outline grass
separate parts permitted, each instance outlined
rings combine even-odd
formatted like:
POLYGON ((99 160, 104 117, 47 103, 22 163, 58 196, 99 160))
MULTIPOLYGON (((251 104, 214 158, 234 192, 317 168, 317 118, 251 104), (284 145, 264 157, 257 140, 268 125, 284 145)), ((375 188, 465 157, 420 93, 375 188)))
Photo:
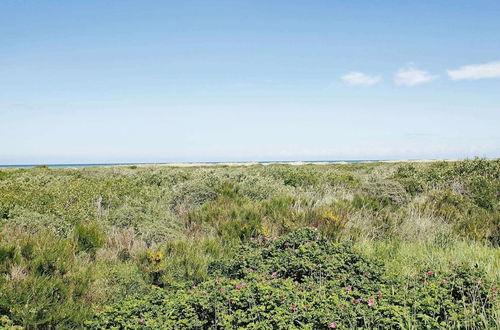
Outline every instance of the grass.
MULTIPOLYGON (((122 302, 137 294, 150 295, 153 286, 167 290, 181 290, 211 280, 210 268, 213 264, 236 256, 242 243, 261 238, 288 235, 304 227, 317 227, 326 238, 334 242, 350 242, 362 255, 382 261, 389 275, 401 279, 410 279, 427 270, 440 273, 462 266, 483 271, 482 280, 490 282, 498 289, 500 278, 500 160, 475 159, 454 162, 416 163, 369 163, 347 164, 220 166, 196 167, 140 166, 119 166, 98 168, 62 169, 41 168, 0 170, 0 315, 5 324, 27 327, 79 327, 94 317, 96 309, 122 302)), ((483 312, 486 324, 498 324, 498 305, 494 311, 483 312)))

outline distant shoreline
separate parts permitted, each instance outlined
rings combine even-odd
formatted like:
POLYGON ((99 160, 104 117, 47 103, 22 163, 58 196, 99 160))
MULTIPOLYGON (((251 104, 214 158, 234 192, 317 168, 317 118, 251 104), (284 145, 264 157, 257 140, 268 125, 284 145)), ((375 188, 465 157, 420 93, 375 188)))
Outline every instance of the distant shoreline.
POLYGON ((458 159, 401 159, 399 160, 338 160, 304 161, 249 161, 227 162, 182 162, 138 163, 86 163, 64 164, 18 164, 8 165, 0 164, 0 168, 33 168, 39 166, 45 166, 53 168, 74 168, 97 167, 130 166, 159 166, 182 167, 211 166, 239 166, 264 165, 276 164, 295 165, 301 165, 314 164, 318 165, 339 164, 366 163, 374 163, 378 162, 383 163, 391 163, 414 162, 422 163, 444 161, 458 161, 458 159))

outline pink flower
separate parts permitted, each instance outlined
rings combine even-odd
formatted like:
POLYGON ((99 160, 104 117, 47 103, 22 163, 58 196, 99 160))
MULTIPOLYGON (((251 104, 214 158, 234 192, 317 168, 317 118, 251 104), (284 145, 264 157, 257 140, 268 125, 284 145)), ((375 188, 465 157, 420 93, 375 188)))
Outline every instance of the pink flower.
POLYGON ((274 272, 270 275, 273 277, 277 277, 277 272, 274 272))
POLYGON ((284 299, 285 301, 285 297, 284 296, 280 296, 279 299, 283 301, 284 299))
POLYGON ((145 322, 145 319, 143 318, 139 318, 137 321, 142 324, 143 323, 145 322))
POLYGON ((255 271, 251 268, 246 269, 249 271, 247 272, 251 272, 255 271))
POLYGON ((353 299, 353 302, 356 303, 360 303, 361 301, 361 299, 353 299))
POLYGON ((226 289, 222 288, 220 290, 221 293, 225 292, 225 290, 226 289))
POLYGON ((350 286, 348 286, 344 288, 346 289, 344 290, 348 291, 352 291, 352 287, 350 286))
POLYGON ((311 227, 312 230, 316 231, 319 229, 315 226, 311 227))
POLYGON ((445 279, 443 279, 442 282, 444 283, 448 283, 449 281, 445 279))
POLYGON ((279 238, 278 236, 275 236, 271 237, 271 239, 275 240, 279 238))
POLYGON ((243 287, 247 286, 247 284, 248 283, 244 282, 240 285, 243 287))
POLYGON ((431 271, 427 271, 423 273, 427 276, 429 276, 433 274, 433 272, 431 271))
POLYGON ((367 305, 371 307, 371 306, 375 304, 375 303, 374 299, 370 298, 369 297, 367 304, 367 305))
POLYGON ((222 280, 220 278, 216 278, 215 282, 217 283, 221 283, 222 280))
POLYGON ((333 322, 331 322, 329 326, 329 328, 337 328, 336 324, 333 322))
POLYGON ((238 284, 235 288, 235 289, 240 290, 242 287, 239 285, 238 284))
POLYGON ((498 289, 497 288, 493 288, 492 287, 491 292, 494 293, 498 292, 498 289))
POLYGON ((252 241, 256 238, 253 237, 250 237, 249 240, 252 241))
POLYGON ((378 294, 377 292, 377 296, 378 298, 382 297, 382 293, 380 291, 378 294))
POLYGON ((297 309, 297 306, 296 305, 292 305, 291 309, 294 311, 298 310, 297 309))
POLYGON ((192 289, 196 289, 197 287, 198 286, 194 285, 193 284, 192 289))

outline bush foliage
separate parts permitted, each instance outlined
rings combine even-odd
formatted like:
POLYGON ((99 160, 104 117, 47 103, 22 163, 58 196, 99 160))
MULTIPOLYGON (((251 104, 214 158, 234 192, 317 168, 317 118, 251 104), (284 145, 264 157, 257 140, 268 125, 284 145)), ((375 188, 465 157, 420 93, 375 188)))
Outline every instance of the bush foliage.
POLYGON ((132 328, 140 326, 150 328, 173 328, 180 327, 209 329, 214 328, 300 329, 355 328, 393 328, 490 327, 494 326, 493 320, 485 319, 483 313, 491 314, 495 305, 492 283, 483 282, 481 271, 461 266, 446 273, 435 273, 430 270, 423 271, 413 278, 405 279, 387 275, 382 264, 354 251, 350 245, 334 243, 326 239, 316 230, 302 229, 280 238, 256 239, 242 246, 233 258, 217 260, 210 265, 210 279, 186 289, 156 289, 148 295, 133 296, 115 305, 106 307, 98 312, 93 320, 86 323, 89 328, 132 328), (409 290, 401 291, 402 286, 407 286, 409 290))
POLYGON ((49 328, 168 327, 213 328, 324 328, 333 325, 339 328, 500 328, 498 304, 494 298, 500 279, 500 160, 475 159, 452 162, 428 162, 295 165, 279 164, 242 166, 127 166, 56 169, 46 167, 0 170, 0 327, 49 328))

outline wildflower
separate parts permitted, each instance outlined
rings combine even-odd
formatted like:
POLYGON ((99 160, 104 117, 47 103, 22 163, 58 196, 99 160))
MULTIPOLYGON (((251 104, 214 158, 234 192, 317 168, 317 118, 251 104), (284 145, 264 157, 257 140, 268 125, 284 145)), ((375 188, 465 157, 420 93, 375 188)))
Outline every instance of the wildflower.
POLYGON ((345 281, 345 278, 344 277, 340 277, 339 280, 341 281, 345 281))
POLYGON ((497 288, 493 288, 492 287, 491 292, 494 293, 498 292, 498 289, 497 288))
POLYGON ((192 289, 196 289, 197 287, 198 286, 194 285, 193 284, 192 289))
POLYGON ((253 237, 250 237, 249 240, 252 241, 256 238, 253 237))
POLYGON ((329 328, 337 328, 336 324, 333 322, 331 322, 329 326, 329 328))
POLYGON ((292 305, 291 309, 294 311, 298 310, 297 309, 297 306, 296 305, 292 305))
POLYGON ((445 279, 443 279, 442 282, 444 283, 448 283, 449 281, 445 279))
POLYGON ((247 270, 248 272, 252 272, 255 271, 251 268, 248 268, 247 270))
POLYGON ((282 245, 287 246, 289 246, 289 244, 290 243, 286 242, 282 245))
POLYGON ((137 321, 142 324, 143 323, 145 322, 145 319, 143 318, 139 318, 137 321))
POLYGON ((240 290, 242 287, 239 285, 238 284, 235 288, 236 290, 240 290))
POLYGON ((433 272, 431 271, 427 271, 423 273, 427 276, 429 276, 433 274, 433 272))
POLYGON ((247 284, 248 283, 244 282, 240 285, 243 287, 247 286, 247 284))
POLYGON ((216 278, 215 282, 217 283, 221 283, 222 280, 220 278, 216 278))
POLYGON ((103 309, 104 308, 100 308, 98 307, 94 309, 97 311, 102 311, 103 309))
POLYGON ((220 290, 221 293, 225 292, 225 290, 226 289, 222 288, 220 290))
POLYGON ((285 297, 284 296, 280 296, 279 299, 283 301, 284 299, 285 301, 285 297))
POLYGON ((316 231, 319 229, 315 226, 311 227, 312 230, 316 231))
POLYGON ((352 291, 352 287, 350 286, 348 286, 344 288, 346 289, 344 290, 348 291, 352 291))
POLYGON ((277 272, 274 272, 270 275, 272 275, 272 277, 277 277, 277 272))
POLYGON ((382 297, 382 293, 380 292, 378 292, 377 295, 378 298, 382 297))
POLYGON ((356 303, 360 303, 361 301, 361 299, 353 299, 353 302, 356 303))
POLYGON ((369 297, 367 304, 369 307, 370 307, 375 304, 375 303, 374 299, 370 298, 369 297))

